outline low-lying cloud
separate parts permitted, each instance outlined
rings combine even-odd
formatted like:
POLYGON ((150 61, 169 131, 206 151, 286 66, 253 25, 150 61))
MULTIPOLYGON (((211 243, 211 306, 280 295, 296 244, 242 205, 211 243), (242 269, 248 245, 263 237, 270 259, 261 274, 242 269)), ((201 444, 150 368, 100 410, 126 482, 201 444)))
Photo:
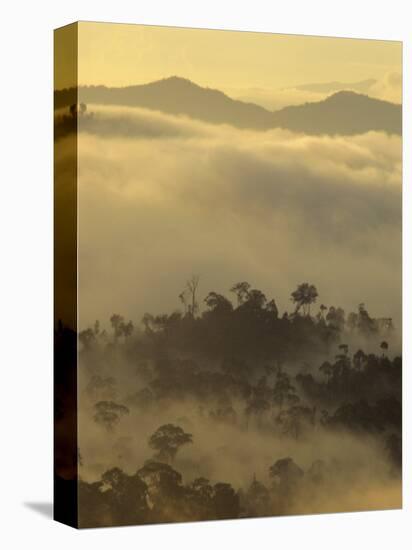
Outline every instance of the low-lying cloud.
POLYGON ((246 280, 276 299, 281 308, 290 308, 287 297, 298 283, 307 280, 317 285, 322 303, 340 305, 349 310, 364 301, 374 316, 393 316, 399 327, 401 312, 401 138, 373 132, 353 137, 311 137, 280 130, 259 132, 212 125, 141 109, 87 107, 93 115, 80 121, 79 154, 79 246, 80 326, 84 327, 96 318, 105 319, 115 311, 139 321, 145 310, 156 314, 178 308, 178 296, 187 277, 194 273, 201 275, 200 295, 204 296, 210 290, 225 293, 236 280, 246 280))

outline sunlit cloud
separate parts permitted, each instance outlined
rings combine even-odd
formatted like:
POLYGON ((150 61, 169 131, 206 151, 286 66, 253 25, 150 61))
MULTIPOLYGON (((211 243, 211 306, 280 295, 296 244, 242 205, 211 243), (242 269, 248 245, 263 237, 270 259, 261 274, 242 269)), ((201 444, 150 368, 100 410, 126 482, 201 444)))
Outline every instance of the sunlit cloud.
POLYGON ((309 280, 318 285, 323 301, 353 308, 363 300, 377 316, 390 315, 400 322, 401 175, 401 139, 375 132, 353 137, 310 137, 280 130, 262 133, 212 125, 139 109, 88 107, 94 118, 93 124, 84 123, 79 139, 79 229, 80 233, 79 268, 82 324, 90 323, 96 314, 106 318, 111 312, 119 310, 138 320, 145 311, 168 311, 179 306, 177 297, 186 274, 200 273, 202 293, 213 289, 224 293, 238 279, 248 279, 288 309, 288 294, 299 281, 309 280))

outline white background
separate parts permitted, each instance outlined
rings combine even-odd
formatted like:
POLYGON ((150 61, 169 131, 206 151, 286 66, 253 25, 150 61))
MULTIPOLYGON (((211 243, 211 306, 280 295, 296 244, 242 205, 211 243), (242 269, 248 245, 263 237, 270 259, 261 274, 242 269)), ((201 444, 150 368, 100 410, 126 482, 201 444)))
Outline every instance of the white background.
POLYGON ((398 550, 411 547, 412 534, 410 457, 411 437, 405 436, 404 511, 399 511, 216 522, 197 524, 154 526, 77 531, 51 521, 52 479, 52 29, 78 19, 154 24, 404 40, 404 262, 404 394, 406 431, 410 428, 411 402, 408 393, 411 345, 407 338, 411 328, 411 264, 408 249, 411 245, 411 195, 409 187, 411 168, 411 108, 411 3, 407 0, 289 0, 280 2, 213 0, 202 1, 158 0, 130 1, 116 0, 24 2, 16 0, 2 7, 0 86, 1 99, 0 134, 1 143, 0 202, 0 355, 1 381, 0 397, 1 417, 0 444, 0 546, 5 549, 28 548, 151 548, 207 549, 273 547, 330 549, 391 548, 398 550))

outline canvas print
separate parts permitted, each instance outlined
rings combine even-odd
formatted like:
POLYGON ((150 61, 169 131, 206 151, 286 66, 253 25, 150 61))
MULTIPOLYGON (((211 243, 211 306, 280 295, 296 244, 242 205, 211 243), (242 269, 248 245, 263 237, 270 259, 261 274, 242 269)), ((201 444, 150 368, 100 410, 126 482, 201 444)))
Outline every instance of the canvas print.
POLYGON ((55 31, 55 518, 79 528, 391 509, 402 507, 402 46, 401 42, 81 22, 55 31))

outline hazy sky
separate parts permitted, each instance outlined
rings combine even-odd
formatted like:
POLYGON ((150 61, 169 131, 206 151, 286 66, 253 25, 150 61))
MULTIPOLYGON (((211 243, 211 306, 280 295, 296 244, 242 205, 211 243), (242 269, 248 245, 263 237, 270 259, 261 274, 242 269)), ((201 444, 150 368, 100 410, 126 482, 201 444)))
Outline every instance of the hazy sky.
POLYGON ((401 71, 402 45, 397 42, 315 37, 246 32, 205 30, 104 23, 79 23, 79 84, 104 84, 110 86, 121 86, 143 83, 174 75, 186 77, 201 85, 220 88, 247 88, 251 87, 278 88, 310 82, 322 82, 334 80, 349 82, 370 78, 382 79, 385 74, 401 71))

